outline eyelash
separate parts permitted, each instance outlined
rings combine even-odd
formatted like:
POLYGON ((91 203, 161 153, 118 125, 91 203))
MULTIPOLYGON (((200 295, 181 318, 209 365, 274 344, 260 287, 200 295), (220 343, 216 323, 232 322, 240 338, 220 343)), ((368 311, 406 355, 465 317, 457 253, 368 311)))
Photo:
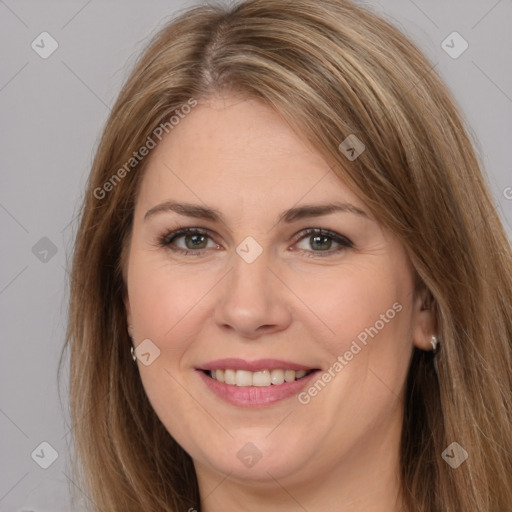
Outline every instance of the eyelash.
MULTIPOLYGON (((341 246, 336 249, 325 251, 308 251, 300 248, 297 252, 306 253, 308 257, 327 257, 344 250, 354 248, 353 244, 347 237, 331 231, 319 228, 306 228, 293 237, 293 243, 296 244, 308 236, 316 235, 330 238, 341 246)), ((206 230, 199 228, 184 228, 165 234, 158 238, 158 244, 159 246, 184 255, 201 256, 207 249, 189 250, 170 246, 176 239, 186 235, 194 235, 194 234, 207 236, 211 239, 210 233, 206 230)))

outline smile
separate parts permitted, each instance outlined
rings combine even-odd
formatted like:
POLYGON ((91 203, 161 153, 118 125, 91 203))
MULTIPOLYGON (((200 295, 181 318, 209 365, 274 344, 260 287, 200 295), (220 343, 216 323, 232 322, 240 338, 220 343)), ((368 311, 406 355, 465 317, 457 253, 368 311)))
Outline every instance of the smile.
POLYGON ((272 359, 262 359, 255 361, 249 361, 238 358, 228 358, 209 362, 196 367, 196 373, 208 390, 223 401, 235 406, 248 408, 267 406, 295 396, 305 388, 320 371, 319 369, 304 365, 296 362, 272 359))

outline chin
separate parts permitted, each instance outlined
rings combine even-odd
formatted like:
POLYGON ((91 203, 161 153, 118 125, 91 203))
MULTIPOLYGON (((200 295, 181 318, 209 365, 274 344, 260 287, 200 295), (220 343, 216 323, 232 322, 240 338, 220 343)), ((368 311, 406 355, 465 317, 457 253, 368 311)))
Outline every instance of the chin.
POLYGON ((297 473, 303 471, 311 457, 316 451, 311 440, 295 438, 289 435, 272 437, 267 429, 256 434, 253 429, 247 429, 249 433, 243 429, 236 433, 235 439, 224 440, 214 445, 221 448, 215 452, 211 451, 213 443, 206 447, 209 451, 203 453, 196 459, 195 454, 191 454, 193 459, 221 474, 230 475, 230 479, 235 479, 248 482, 271 483, 275 486, 275 480, 286 479, 297 473))

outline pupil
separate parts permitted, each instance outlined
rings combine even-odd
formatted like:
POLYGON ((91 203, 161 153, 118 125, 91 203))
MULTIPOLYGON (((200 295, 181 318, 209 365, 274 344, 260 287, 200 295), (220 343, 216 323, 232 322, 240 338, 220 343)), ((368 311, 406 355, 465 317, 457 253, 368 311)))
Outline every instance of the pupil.
POLYGON ((318 240, 322 240, 327 243, 317 245, 317 249, 318 248, 322 250, 326 250, 330 248, 330 244, 331 240, 327 237, 322 235, 311 236, 313 246, 318 243, 318 240))

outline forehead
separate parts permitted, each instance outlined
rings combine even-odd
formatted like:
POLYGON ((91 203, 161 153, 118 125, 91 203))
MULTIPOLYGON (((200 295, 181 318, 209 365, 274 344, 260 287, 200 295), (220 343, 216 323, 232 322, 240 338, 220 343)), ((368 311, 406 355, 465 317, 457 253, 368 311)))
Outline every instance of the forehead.
POLYGON ((284 119, 272 108, 256 100, 217 98, 197 106, 179 122, 153 151, 144 176, 139 198, 147 206, 170 197, 223 206, 230 204, 237 208, 269 209, 290 207, 299 202, 312 202, 349 200, 360 207, 364 206, 334 172, 321 154, 313 148, 291 129, 284 119))

